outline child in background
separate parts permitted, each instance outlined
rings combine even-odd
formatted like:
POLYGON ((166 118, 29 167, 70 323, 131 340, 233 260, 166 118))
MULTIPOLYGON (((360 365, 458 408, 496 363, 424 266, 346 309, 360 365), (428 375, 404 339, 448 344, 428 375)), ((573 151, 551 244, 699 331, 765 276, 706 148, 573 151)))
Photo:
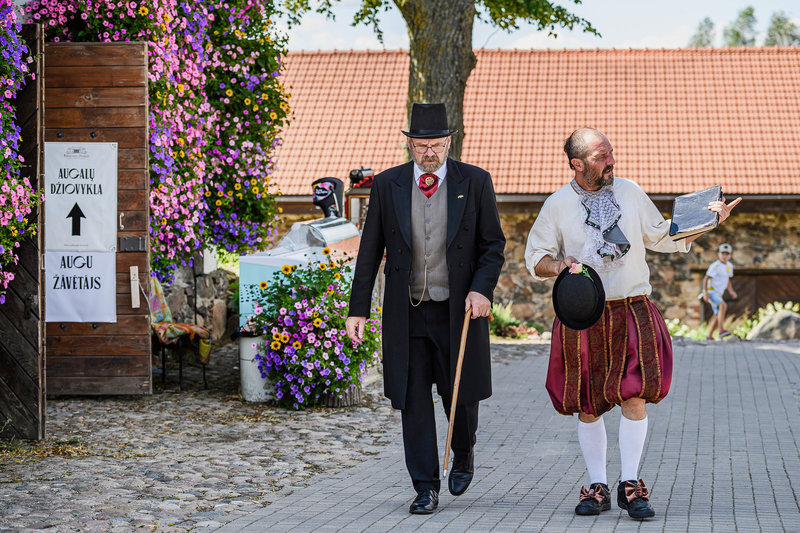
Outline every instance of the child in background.
POLYGON ((719 245, 718 254, 719 259, 709 266, 703 280, 703 300, 711 305, 714 316, 711 320, 707 340, 713 340, 713 332, 719 328, 719 339, 732 335, 730 331, 725 330, 723 326, 727 309, 727 303, 722 299, 726 288, 732 298, 738 298, 737 294, 733 288, 730 280, 733 276, 733 266, 730 262, 733 247, 727 243, 719 245))

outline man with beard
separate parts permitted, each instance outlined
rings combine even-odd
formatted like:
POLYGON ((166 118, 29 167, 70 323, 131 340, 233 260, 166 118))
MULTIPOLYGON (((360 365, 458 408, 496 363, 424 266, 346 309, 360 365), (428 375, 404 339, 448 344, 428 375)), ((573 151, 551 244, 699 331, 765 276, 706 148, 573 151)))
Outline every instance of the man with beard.
POLYGON ((500 225, 493 186, 489 172, 448 158, 451 137, 444 104, 413 104, 409 130, 405 134, 412 161, 375 175, 357 259, 346 329, 352 341, 362 342, 366 318, 369 314, 373 284, 385 250, 386 257, 382 339, 385 393, 395 409, 401 409, 406 466, 417 494, 409 509, 412 514, 431 514, 437 507, 440 487, 438 451, 431 384, 435 383, 448 418, 462 323, 468 308, 472 312, 462 369, 452 443, 454 460, 447 484, 452 495, 462 494, 472 481, 479 401, 491 395, 488 318, 493 292, 503 263, 505 240, 500 225))
MULTIPOLYGON (((566 415, 578 413, 578 439, 590 479, 590 488, 581 487, 579 502, 574 512, 579 515, 596 515, 612 507, 606 475, 607 438, 602 414, 620 404, 619 446, 621 459, 621 476, 617 491, 617 504, 634 519, 654 517, 647 487, 637 475, 648 426, 645 402, 658 402, 667 395, 671 381, 672 363, 671 338, 661 315, 647 297, 651 292, 645 249, 661 252, 688 252, 690 244, 699 234, 676 242, 669 238, 669 223, 635 182, 612 175, 615 162, 612 145, 599 130, 582 127, 571 134, 563 146, 575 179, 551 195, 545 202, 529 234, 525 256, 527 267, 535 279, 542 281, 577 263, 591 266, 600 276, 607 299, 601 318, 593 326, 580 331, 567 328, 557 317, 554 322, 546 386, 556 411, 566 415)), ((710 202, 708 209, 718 213, 720 222, 726 219, 741 197, 726 205, 724 201, 710 202)))

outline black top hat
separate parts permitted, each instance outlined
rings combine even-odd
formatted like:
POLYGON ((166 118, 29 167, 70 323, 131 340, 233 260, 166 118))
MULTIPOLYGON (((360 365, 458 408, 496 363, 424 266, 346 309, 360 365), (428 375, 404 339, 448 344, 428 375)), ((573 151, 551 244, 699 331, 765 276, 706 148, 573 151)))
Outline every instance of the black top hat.
POLYGON ((574 330, 582 330, 587 329, 596 323, 602 315, 605 307, 605 294, 601 278, 593 268, 587 265, 581 265, 585 272, 570 274, 570 269, 566 268, 561 271, 554 284, 552 296, 555 312, 560 321, 567 327, 574 330))
POLYGON ((413 138, 435 138, 446 137, 458 132, 455 130, 449 130, 446 112, 446 108, 444 103, 430 104, 424 104, 414 103, 412 106, 409 131, 401 131, 407 136, 413 138))

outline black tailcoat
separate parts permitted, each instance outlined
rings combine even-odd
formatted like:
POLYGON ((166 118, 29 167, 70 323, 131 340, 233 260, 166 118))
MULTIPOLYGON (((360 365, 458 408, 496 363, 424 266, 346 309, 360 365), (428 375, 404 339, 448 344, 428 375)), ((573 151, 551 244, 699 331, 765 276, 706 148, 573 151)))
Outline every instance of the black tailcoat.
MULTIPOLYGON (((382 329, 385 396, 391 399, 393 408, 404 409, 408 377, 409 325, 409 289, 412 266, 411 235, 411 193, 414 186, 412 161, 377 174, 373 181, 367 216, 362 233, 350 298, 349 316, 369 316, 372 290, 377 272, 385 251, 386 257, 382 329)), ((448 213, 447 220, 446 257, 449 273, 450 345, 450 384, 455 374, 466 297, 469 291, 476 291, 491 300, 504 260, 505 239, 501 228, 493 185, 489 173, 478 167, 448 159, 446 176, 448 213)), ((458 399, 459 404, 473 403, 491 396, 491 376, 488 319, 483 317, 471 321, 467 340, 458 399)))

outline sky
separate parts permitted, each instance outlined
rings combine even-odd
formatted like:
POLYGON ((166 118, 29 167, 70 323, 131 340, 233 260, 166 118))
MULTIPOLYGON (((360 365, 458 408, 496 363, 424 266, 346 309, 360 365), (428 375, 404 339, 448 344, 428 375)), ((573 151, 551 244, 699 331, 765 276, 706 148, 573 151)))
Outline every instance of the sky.
MULTIPOLYGON (((564 0, 555 0, 557 4, 567 7, 574 13, 590 21, 603 36, 599 37, 578 31, 557 30, 558 37, 554 38, 530 25, 525 25, 510 34, 485 23, 476 22, 473 32, 473 48, 529 49, 534 48, 672 48, 685 47, 702 19, 709 16, 715 23, 716 37, 715 45, 721 45, 723 28, 736 18, 737 14, 748 5, 754 5, 759 34, 757 44, 761 44, 772 13, 776 11, 783 11, 800 27, 800 3, 796 0, 661 0, 584 0, 579 6, 564 0)), ((343 0, 334 3, 336 17, 333 21, 315 13, 307 14, 299 27, 286 30, 286 24, 280 20, 275 22, 289 34, 288 50, 351 49, 408 49, 408 37, 404 21, 395 6, 380 16, 385 45, 380 45, 371 28, 361 25, 354 27, 350 26, 354 14, 361 2, 357 0, 343 0)))

